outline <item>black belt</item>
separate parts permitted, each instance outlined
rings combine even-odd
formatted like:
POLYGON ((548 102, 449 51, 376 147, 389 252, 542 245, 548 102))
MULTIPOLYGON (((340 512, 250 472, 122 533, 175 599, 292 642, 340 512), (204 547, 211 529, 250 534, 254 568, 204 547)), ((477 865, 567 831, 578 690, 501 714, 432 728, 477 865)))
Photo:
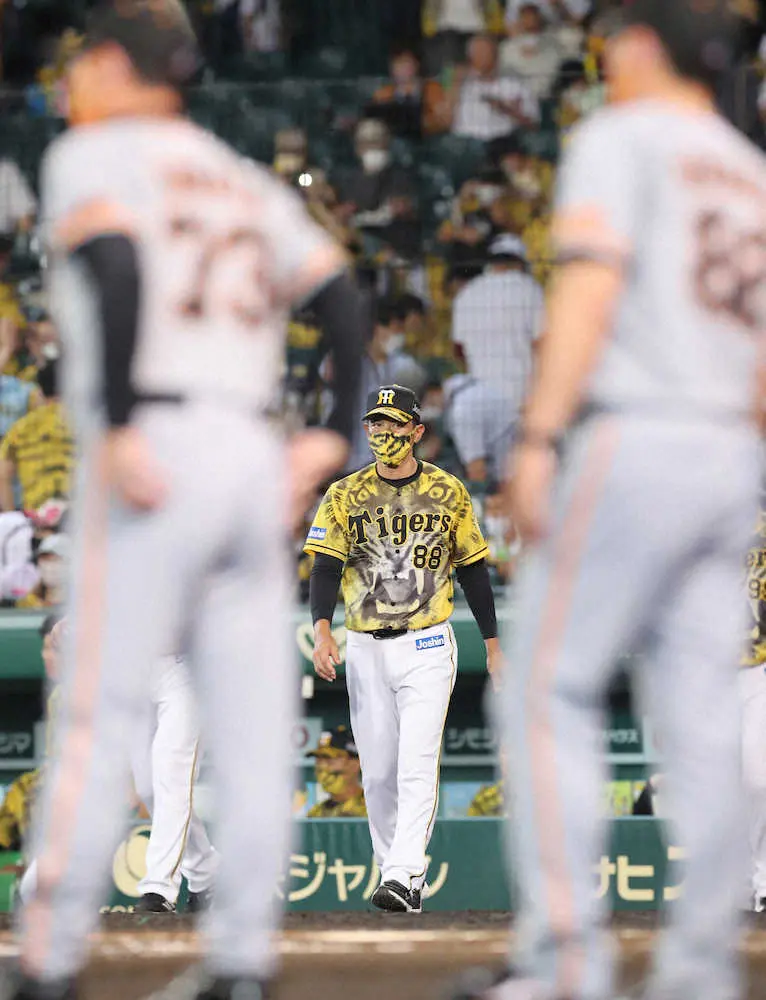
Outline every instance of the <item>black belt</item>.
MULTIPOLYGON (((142 392, 135 395, 137 405, 160 405, 181 406, 194 402, 194 397, 183 393, 142 392)), ((230 405, 230 409, 239 410, 254 419, 278 420, 279 415, 274 409, 254 407, 250 410, 230 405)), ((222 403, 223 408, 226 408, 226 404, 222 403)))
POLYGON ((400 628, 396 629, 392 628, 381 628, 365 633, 377 640, 383 640, 396 638, 406 634, 409 630, 406 628, 400 628))
POLYGON ((172 405, 177 406, 186 404, 190 399, 184 394, 180 393, 160 393, 148 392, 136 394, 136 401, 138 404, 161 405, 172 405))

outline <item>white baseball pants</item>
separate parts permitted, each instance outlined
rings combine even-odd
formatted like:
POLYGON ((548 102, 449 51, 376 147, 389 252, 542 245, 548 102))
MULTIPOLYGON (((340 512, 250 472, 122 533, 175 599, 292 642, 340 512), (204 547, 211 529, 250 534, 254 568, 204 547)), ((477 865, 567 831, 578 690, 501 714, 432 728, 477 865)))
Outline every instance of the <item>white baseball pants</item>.
POLYGON ((351 727, 359 754, 373 850, 383 881, 396 880, 407 887, 421 889, 427 876, 426 853, 438 807, 440 757, 445 721, 457 671, 457 646, 451 625, 447 622, 431 628, 409 632, 397 638, 378 640, 367 634, 348 631, 346 651, 346 678, 349 695, 351 727))
POLYGON ((751 864, 751 885, 753 898, 757 901, 766 898, 766 665, 744 667, 739 671, 738 680, 742 711, 742 770, 746 797, 748 834, 751 864))
POLYGON ((661 743, 667 773, 663 789, 675 841, 688 852, 682 897, 672 904, 646 995, 656 1000, 735 1000, 740 995, 738 902, 746 858, 740 773, 741 743, 736 669, 747 612, 742 586, 744 558, 757 511, 761 452, 756 434, 744 425, 623 415, 593 418, 572 434, 555 492, 551 534, 530 552, 518 582, 517 625, 507 657, 509 677, 500 694, 510 768, 511 868, 519 884, 518 966, 541 986, 540 996, 581 1000, 606 1000, 613 995, 613 964, 603 902, 596 899, 593 870, 606 846, 602 801, 605 772, 602 741, 606 692, 619 656, 627 651, 643 653, 638 663, 640 685, 661 743))
POLYGON ((275 965, 273 935, 280 910, 276 890, 290 858, 293 773, 291 741, 299 694, 297 666, 290 637, 292 591, 283 488, 284 446, 276 430, 246 414, 203 403, 142 407, 137 421, 169 483, 165 505, 147 514, 127 510, 104 491, 94 448, 85 447, 74 510, 74 553, 68 629, 62 653, 61 704, 50 771, 42 796, 32 853, 38 860, 38 889, 21 914, 21 965, 26 973, 46 982, 74 975, 85 961, 87 941, 107 889, 113 855, 124 829, 124 805, 129 785, 130 744, 150 694, 150 667, 170 649, 186 652, 200 708, 202 736, 212 758, 216 844, 222 858, 216 879, 216 904, 206 916, 210 971, 215 975, 269 977, 275 965))
POLYGON ((173 903, 177 900, 183 875, 187 879, 189 892, 204 892, 212 887, 218 865, 218 857, 194 808, 194 787, 199 767, 199 719, 190 672, 181 657, 169 656, 161 659, 150 673, 151 696, 131 748, 131 761, 135 790, 151 815, 152 827, 146 856, 147 872, 138 887, 141 894, 156 893, 173 903))
MULTIPOLYGON (((137 886, 141 895, 154 891, 175 904, 179 893, 182 875, 186 878, 190 892, 202 892, 212 887, 218 864, 218 856, 210 843, 203 825, 193 808, 193 786, 198 770, 199 722, 190 673, 181 657, 163 657, 150 672, 150 696, 140 721, 131 738, 131 761, 135 791, 152 816, 152 828, 147 851, 147 875, 137 886)), ((19 885, 19 897, 24 904, 32 898, 37 886, 37 863, 34 859, 27 868, 19 885)))

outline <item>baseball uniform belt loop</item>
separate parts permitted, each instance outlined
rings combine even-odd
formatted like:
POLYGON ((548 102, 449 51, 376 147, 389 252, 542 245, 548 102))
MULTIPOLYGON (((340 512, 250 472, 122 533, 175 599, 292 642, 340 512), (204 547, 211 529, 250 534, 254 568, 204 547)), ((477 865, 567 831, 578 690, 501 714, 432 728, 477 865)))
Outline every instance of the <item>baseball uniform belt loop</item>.
POLYGON ((380 629, 373 630, 367 633, 377 640, 383 640, 396 638, 406 634, 409 630, 406 628, 382 628, 380 629))

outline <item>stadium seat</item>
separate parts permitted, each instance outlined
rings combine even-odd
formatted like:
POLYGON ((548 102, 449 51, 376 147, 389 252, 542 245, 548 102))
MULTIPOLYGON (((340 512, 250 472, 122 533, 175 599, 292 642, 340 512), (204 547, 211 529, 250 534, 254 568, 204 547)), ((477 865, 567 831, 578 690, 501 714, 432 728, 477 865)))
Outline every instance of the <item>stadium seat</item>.
POLYGON ((465 181, 474 176, 486 158, 484 144, 477 140, 460 136, 448 135, 426 139, 423 144, 423 161, 435 167, 441 167, 449 173, 456 188, 460 187, 465 181))

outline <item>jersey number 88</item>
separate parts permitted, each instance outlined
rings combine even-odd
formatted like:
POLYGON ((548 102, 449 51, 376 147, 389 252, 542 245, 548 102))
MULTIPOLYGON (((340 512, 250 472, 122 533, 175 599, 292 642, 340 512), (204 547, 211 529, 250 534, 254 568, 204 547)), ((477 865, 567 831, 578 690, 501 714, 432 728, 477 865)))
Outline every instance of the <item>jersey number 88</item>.
POLYGON ((442 555, 442 547, 437 545, 430 549, 426 545, 420 544, 413 547, 413 564, 415 568, 422 569, 427 568, 434 571, 438 569, 441 563, 442 555))

